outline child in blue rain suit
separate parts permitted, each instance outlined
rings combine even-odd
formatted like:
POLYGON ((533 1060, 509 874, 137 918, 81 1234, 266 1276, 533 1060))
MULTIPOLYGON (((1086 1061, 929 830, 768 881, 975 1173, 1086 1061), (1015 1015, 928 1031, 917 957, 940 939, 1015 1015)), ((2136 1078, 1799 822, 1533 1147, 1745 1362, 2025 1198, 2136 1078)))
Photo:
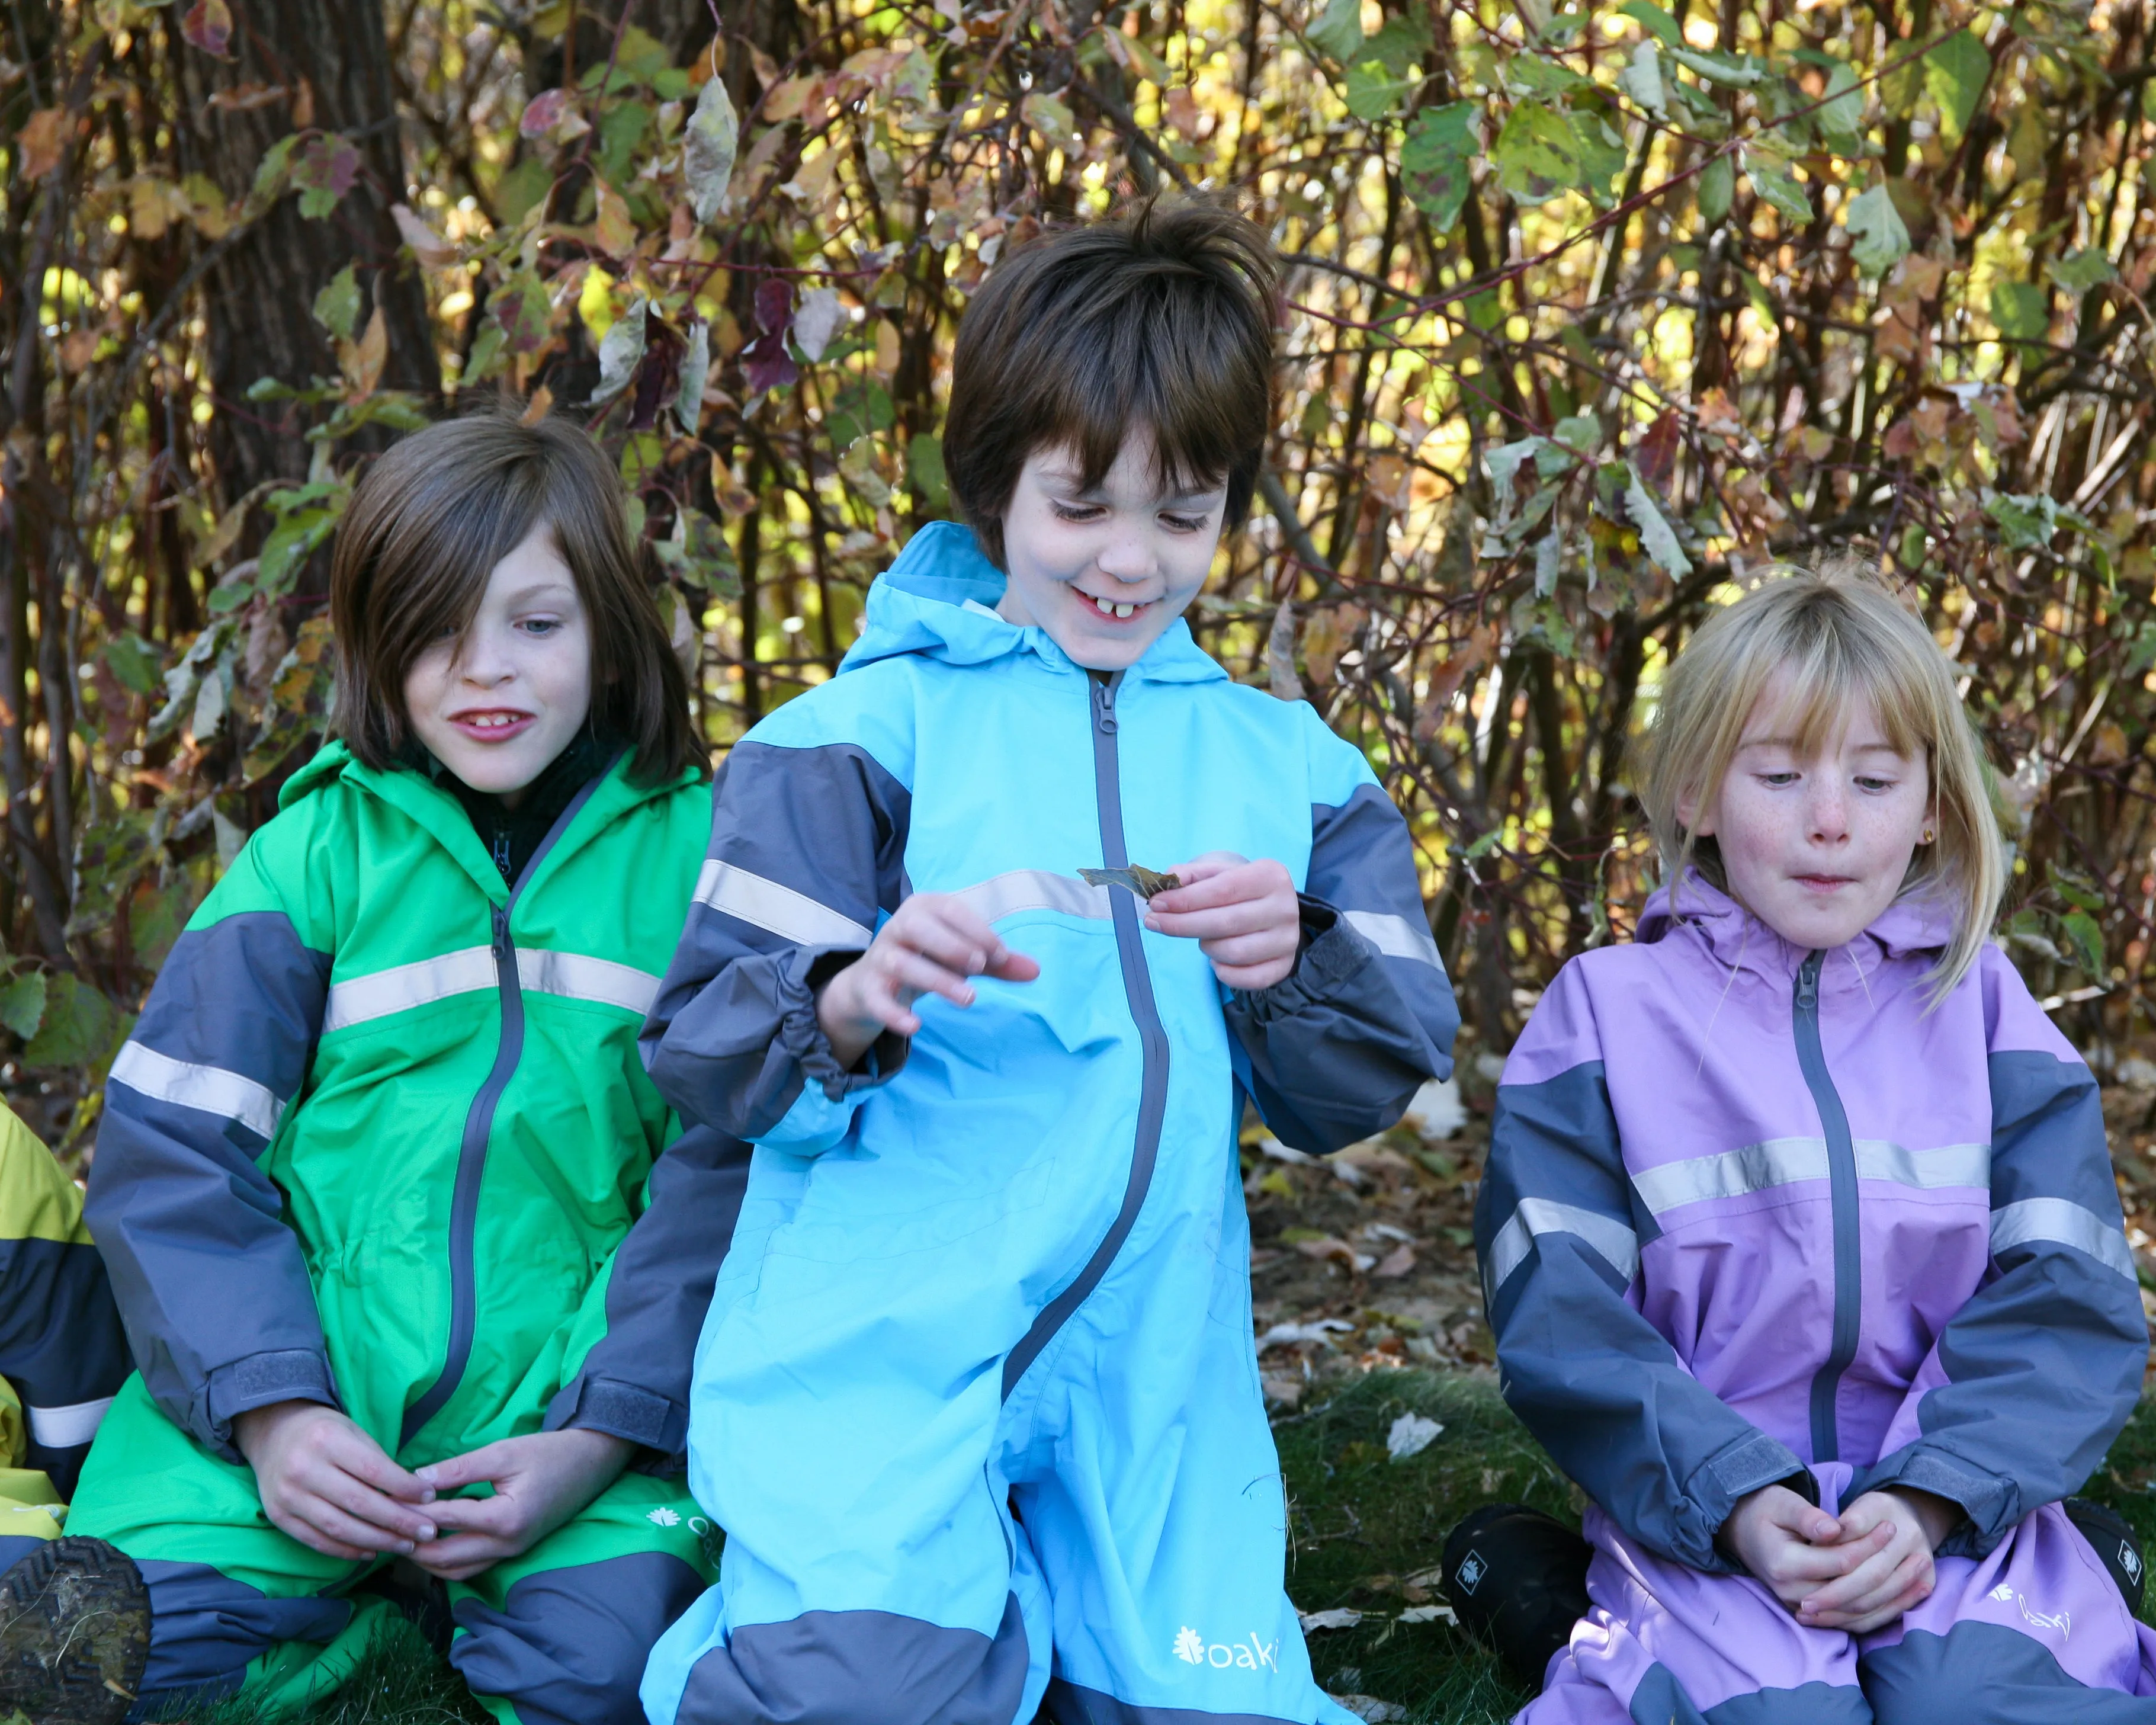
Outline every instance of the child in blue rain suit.
POLYGON ((836 677, 768 717, 733 750, 716 796, 714 838, 684 938, 644 1033, 653 1079, 683 1114, 755 1141, 750 1187, 700 1343, 690 1412, 691 1486, 728 1535, 721 1580, 661 1640, 643 1687, 655 1725, 1010 1725, 1034 1717, 1135 1725, 1343 1725, 1351 1717, 1317 1688, 1283 1582, 1286 1516, 1255 1360, 1236 1133, 1246 1094, 1286 1142, 1324 1153, 1384 1128, 1448 1060, 1456 1012, 1425 922, 1406 826, 1361 757, 1304 706, 1232 683, 1179 619, 1250 496, 1270 414, 1272 260, 1262 237, 1239 218, 1194 202, 1060 234, 1015 254, 977 295, 958 341, 945 449, 953 491, 973 524, 926 526, 870 592, 865 630, 836 677), (1152 898, 1078 874, 1137 865, 1183 883, 1152 898))

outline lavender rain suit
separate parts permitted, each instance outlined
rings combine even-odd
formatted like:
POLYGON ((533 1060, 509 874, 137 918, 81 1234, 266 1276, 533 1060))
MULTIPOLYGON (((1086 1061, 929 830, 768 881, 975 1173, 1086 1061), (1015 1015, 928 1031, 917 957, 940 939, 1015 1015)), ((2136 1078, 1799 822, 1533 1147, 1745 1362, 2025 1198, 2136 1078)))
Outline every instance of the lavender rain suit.
POLYGON ((2135 1405, 2148 1342, 2092 1077, 1994 947, 1928 1015, 1924 979, 1949 932, 1938 911, 1904 901, 1843 948, 1796 950, 1725 896, 1688 875, 1674 912, 1666 893, 1651 901, 1635 943, 1586 953, 1560 973, 1506 1064, 1476 1220, 1476 1241, 1507 1400, 1588 1496, 1591 1603, 1522 1725, 1855 1725, 1865 1722, 2156 1722, 2156 1635, 2140 1626, 2058 1502, 2083 1482, 2135 1405), (1836 1506, 1896 1482, 1939 1494, 1968 1512, 1940 1550, 1935 1594, 1896 1624, 1864 1637, 1804 1627, 1715 1543, 1737 1498, 1779 1481, 1836 1506))

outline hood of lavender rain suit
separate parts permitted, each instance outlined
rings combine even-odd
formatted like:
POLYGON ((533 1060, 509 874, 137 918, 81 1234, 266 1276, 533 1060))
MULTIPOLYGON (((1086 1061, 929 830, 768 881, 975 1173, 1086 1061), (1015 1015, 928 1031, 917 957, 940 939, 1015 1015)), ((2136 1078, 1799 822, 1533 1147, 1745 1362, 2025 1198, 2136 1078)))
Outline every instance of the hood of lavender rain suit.
POLYGON ((2092 1076, 1989 944, 1943 1002, 1929 1011, 1927 981, 1950 929, 1937 907, 1905 898, 1844 947, 1808 952, 1790 946, 1725 895, 1688 875, 1676 903, 1657 893, 1632 943, 1584 953, 1559 973, 1506 1064, 1476 1218, 1477 1246, 1507 1402, 1625 1534, 1697 1570, 1730 1570, 1714 1539, 1737 1497, 1821 1462, 1851 1467, 1844 1499, 1894 1481, 1948 1497, 1969 1514, 1942 1552, 1984 1553, 2030 1512, 2076 1489, 2130 1414, 2147 1356, 2147 1333, 2092 1076))

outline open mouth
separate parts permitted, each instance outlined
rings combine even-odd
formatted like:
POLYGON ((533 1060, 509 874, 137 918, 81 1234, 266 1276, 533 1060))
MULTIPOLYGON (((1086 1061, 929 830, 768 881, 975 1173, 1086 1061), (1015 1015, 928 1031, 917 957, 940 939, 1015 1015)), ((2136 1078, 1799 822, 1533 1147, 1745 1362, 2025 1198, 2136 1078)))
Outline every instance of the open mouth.
POLYGON ((475 739, 490 742, 503 741, 519 733, 532 723, 534 716, 527 712, 509 710, 475 710, 453 715, 449 722, 463 733, 475 739))
POLYGON ((1105 599, 1095 595, 1081 592, 1077 594, 1101 618, 1116 620, 1124 620, 1148 608, 1152 602, 1131 602, 1105 599))

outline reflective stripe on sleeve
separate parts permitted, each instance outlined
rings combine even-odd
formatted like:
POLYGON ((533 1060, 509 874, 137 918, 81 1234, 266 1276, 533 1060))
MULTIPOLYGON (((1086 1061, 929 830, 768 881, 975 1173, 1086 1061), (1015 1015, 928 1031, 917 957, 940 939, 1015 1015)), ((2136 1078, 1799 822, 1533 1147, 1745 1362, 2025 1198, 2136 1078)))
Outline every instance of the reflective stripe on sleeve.
POLYGON ((1384 956, 1417 961, 1442 970, 1442 963, 1435 941, 1425 927, 1399 915, 1348 910, 1340 913, 1347 923, 1384 956))
POLYGON ((268 1088, 243 1076, 220 1068, 178 1060, 155 1051, 137 1041, 129 1040, 113 1061, 109 1078, 146 1096, 223 1117, 244 1127, 265 1140, 274 1137, 284 1106, 268 1088))
POLYGON ((90 1443, 115 1398, 108 1396, 99 1399, 59 1407, 25 1406, 32 1440, 42 1447, 54 1450, 69 1449, 90 1443))
POLYGON ((649 1012, 662 978, 635 968, 586 955, 520 947, 517 952, 519 981, 524 989, 558 997, 608 1004, 643 1016, 649 1012))
POLYGON ((1025 911, 1045 910, 1091 920, 1112 921, 1111 888, 1091 886, 1073 875, 1063 875, 1045 870, 1015 870, 999 875, 959 891, 955 896, 989 922, 1025 911))
POLYGON ((2016 1245, 2040 1242, 2066 1245, 2091 1255, 2130 1280, 2138 1281, 2134 1261, 2122 1230, 2084 1207, 2062 1198, 2036 1198, 2014 1202, 1992 1213, 1989 1246, 1994 1257, 2016 1245))
POLYGON ((1528 1198, 1522 1199, 1492 1242, 1488 1265, 1488 1291, 1492 1297, 1527 1256, 1535 1240, 1543 1235, 1563 1233, 1578 1237, 1629 1283, 1638 1271, 1640 1255, 1637 1235, 1629 1224, 1581 1208, 1545 1199, 1528 1198))
POLYGON ((498 979, 492 947, 480 945, 365 975, 333 982, 328 992, 322 1029, 324 1034, 463 993, 494 989, 498 979))
POLYGON ((865 948, 872 942, 874 932, 793 889, 713 858, 705 862, 694 894, 696 902, 800 945, 838 948, 865 948))

